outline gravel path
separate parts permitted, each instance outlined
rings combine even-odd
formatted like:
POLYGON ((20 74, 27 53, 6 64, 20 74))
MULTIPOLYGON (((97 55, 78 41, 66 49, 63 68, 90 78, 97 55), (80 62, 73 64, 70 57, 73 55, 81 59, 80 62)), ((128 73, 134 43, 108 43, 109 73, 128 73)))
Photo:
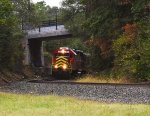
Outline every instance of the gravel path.
POLYGON ((150 104, 150 86, 128 85, 113 85, 103 84, 99 85, 97 84, 95 85, 91 84, 93 85, 86 84, 88 85, 75 84, 67 83, 69 84, 61 83, 31 83, 24 81, 21 82, 13 83, 9 85, 0 87, 0 91, 7 92, 17 93, 26 94, 45 95, 54 95, 67 96, 71 96, 83 99, 87 99, 94 100, 102 102, 114 103, 126 103, 137 104, 135 103, 142 104, 150 104))

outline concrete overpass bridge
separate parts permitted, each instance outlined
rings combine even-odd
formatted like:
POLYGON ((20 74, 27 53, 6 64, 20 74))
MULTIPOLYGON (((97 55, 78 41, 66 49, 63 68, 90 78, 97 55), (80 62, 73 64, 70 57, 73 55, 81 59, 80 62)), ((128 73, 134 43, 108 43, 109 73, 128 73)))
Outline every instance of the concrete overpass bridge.
POLYGON ((47 25, 41 26, 37 28, 25 30, 26 35, 24 39, 23 40, 24 56, 25 56, 24 61, 23 61, 25 65, 35 65, 33 66, 39 67, 44 66, 44 60, 43 45, 43 41, 47 40, 51 40, 66 39, 70 37, 71 37, 71 33, 69 33, 69 31, 63 26, 65 25, 57 25, 59 24, 53 25, 49 25, 49 24, 47 25))

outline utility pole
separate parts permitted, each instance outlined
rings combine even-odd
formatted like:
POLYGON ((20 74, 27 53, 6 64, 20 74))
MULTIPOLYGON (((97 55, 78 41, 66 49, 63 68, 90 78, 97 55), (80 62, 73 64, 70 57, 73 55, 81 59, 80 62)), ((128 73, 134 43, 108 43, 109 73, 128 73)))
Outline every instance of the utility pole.
POLYGON ((57 9, 56 11, 56 31, 57 29, 57 9))
POLYGON ((58 28, 58 7, 55 7, 55 11, 53 12, 55 12, 56 20, 56 31, 58 28))

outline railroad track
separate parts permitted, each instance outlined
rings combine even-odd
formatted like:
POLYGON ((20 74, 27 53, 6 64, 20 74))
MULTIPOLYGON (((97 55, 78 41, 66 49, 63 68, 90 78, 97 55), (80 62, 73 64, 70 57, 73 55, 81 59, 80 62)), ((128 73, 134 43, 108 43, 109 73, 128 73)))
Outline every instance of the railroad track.
POLYGON ((73 80, 62 80, 48 79, 44 79, 42 80, 31 80, 27 82, 32 83, 51 83, 55 84, 53 83, 58 84, 71 84, 86 85, 105 85, 120 86, 145 86, 150 87, 150 83, 149 82, 145 83, 98 83, 94 82, 96 83, 86 82, 76 82, 73 80))

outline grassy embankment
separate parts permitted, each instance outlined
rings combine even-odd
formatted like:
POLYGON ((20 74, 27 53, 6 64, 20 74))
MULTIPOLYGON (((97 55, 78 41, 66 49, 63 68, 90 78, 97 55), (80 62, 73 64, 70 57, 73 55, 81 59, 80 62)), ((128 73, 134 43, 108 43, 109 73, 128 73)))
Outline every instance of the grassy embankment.
POLYGON ((138 105, 118 104, 109 104, 92 101, 79 100, 74 98, 61 97, 53 96, 42 96, 22 95, 16 95, 12 94, 0 93, 0 116, 148 116, 150 113, 150 105, 138 105))
POLYGON ((96 76, 90 75, 86 75, 76 80, 75 81, 75 82, 79 82, 84 83, 84 82, 91 83, 136 83, 136 81, 134 80, 129 79, 124 77, 122 78, 110 78, 102 76, 96 76))

